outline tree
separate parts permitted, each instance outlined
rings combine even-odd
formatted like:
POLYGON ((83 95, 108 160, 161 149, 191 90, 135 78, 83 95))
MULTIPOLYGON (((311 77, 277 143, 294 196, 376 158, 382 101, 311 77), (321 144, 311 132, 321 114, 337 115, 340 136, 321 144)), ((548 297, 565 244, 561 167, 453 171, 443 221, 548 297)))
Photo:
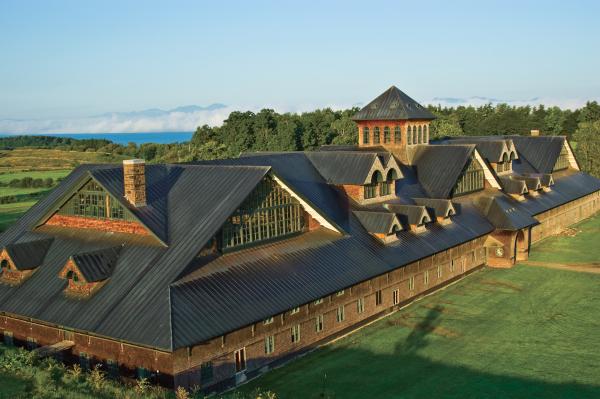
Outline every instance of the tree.
POLYGON ((576 144, 575 152, 579 163, 582 170, 597 177, 600 177, 600 120, 596 120, 598 121, 581 123, 578 128, 573 137, 576 144))
POLYGON ((567 117, 565 113, 559 108, 557 106, 549 108, 544 119, 544 130, 546 134, 551 135, 560 135, 564 134, 564 125, 566 121, 567 117))
POLYGON ((444 137, 453 137, 465 135, 460 126, 459 121, 457 115, 439 115, 436 119, 431 122, 430 127, 430 139, 436 139, 444 137))
POLYGON ((580 123, 592 122, 600 120, 600 105, 596 101, 592 101, 586 103, 585 107, 581 108, 579 118, 580 123))

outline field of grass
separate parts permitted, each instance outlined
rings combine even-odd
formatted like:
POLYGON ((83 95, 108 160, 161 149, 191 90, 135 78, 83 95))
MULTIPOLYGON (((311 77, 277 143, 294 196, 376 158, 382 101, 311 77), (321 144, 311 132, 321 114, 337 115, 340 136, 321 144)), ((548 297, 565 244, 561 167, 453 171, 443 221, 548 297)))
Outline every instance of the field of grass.
POLYGON ((537 245, 530 255, 530 261, 536 261, 558 263, 580 264, 600 263, 600 252, 598 248, 600 243, 600 215, 598 215, 571 228, 576 230, 581 230, 574 236, 556 236, 547 238, 537 245))
POLYGON ((97 152, 89 152, 67 151, 52 149, 17 148, 13 150, 0 150, 0 172, 7 172, 14 173, 19 171, 58 170, 70 170, 82 163, 103 163, 118 162, 127 157, 97 152))
POLYGON ((40 178, 43 179, 48 178, 52 178, 55 180, 63 178, 70 173, 71 169, 65 169, 63 170, 45 170, 27 171, 7 172, 7 171, 0 173, 0 183, 8 183, 14 179, 21 179, 25 177, 30 177, 34 179, 40 178))
MULTIPOLYGON (((600 323, 600 275, 519 265, 509 270, 484 269, 457 283, 355 333, 261 377, 240 388, 238 392, 249 392, 258 387, 275 392, 279 398, 494 398, 499 397, 600 398, 600 323)), ((557 256, 568 258, 571 248, 585 248, 594 235, 598 243, 598 218, 578 225, 582 232, 575 237, 559 237, 533 248, 536 255, 552 248, 552 260, 557 256)), ((586 247, 590 258, 600 259, 600 246, 586 247)))
POLYGON ((35 201, 29 201, 25 202, 20 202, 8 204, 0 204, 0 232, 4 231, 7 228, 13 223, 25 212, 32 206, 37 202, 35 201))

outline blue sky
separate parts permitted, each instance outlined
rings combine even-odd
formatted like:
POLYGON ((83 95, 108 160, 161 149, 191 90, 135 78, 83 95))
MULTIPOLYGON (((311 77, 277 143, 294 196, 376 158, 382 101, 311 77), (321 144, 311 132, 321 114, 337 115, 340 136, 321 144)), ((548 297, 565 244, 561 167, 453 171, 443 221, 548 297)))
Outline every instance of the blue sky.
POLYGON ((393 83, 419 101, 428 102, 437 97, 467 98, 481 96, 517 102, 538 98, 549 103, 568 105, 600 98, 599 1, 424 1, 322 1, 318 2, 282 1, 207 2, 195 1, 53 1, 1 0, 0 5, 0 119, 44 119, 61 120, 86 117, 107 112, 157 108, 168 109, 187 104, 206 105, 217 102, 236 108, 255 109, 266 105, 281 110, 300 110, 323 106, 341 107, 367 102, 393 83))

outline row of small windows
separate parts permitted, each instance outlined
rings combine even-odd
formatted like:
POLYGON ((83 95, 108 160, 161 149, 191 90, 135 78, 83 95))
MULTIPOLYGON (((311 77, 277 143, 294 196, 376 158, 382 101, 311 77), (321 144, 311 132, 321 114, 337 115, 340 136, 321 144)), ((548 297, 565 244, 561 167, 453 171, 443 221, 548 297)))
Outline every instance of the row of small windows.
POLYGON ((511 152, 510 157, 509 156, 509 155, 505 153, 502 158, 501 162, 497 163, 496 168, 497 173, 508 172, 512 170, 512 161, 516 158, 514 152, 511 152))
MULTIPOLYGON (((407 145, 418 144, 429 143, 429 131, 427 125, 420 125, 416 126, 410 125, 407 128, 407 145)), ((401 126, 395 126, 393 132, 393 144, 400 144, 402 141, 401 126)), ((383 129, 383 143, 388 144, 392 143, 391 127, 385 126, 383 129)), ((381 131, 380 127, 374 127, 372 138, 373 144, 381 144, 381 131)), ((362 131, 363 133, 363 144, 371 144, 370 127, 363 127, 362 131)))

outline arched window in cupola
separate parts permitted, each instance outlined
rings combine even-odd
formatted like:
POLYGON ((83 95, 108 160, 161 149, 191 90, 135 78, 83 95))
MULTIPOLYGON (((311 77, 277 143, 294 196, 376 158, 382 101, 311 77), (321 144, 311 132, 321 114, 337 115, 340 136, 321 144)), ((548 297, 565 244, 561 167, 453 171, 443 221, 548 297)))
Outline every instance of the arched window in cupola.
POLYGON ((373 138, 373 143, 376 144, 380 144, 380 129, 379 127, 375 127, 374 129, 373 138))
POLYGON ((418 144, 422 144, 423 140, 422 142, 422 126, 419 125, 418 128, 418 144))
POLYGON ((363 132, 363 144, 369 144, 370 142, 370 131, 368 127, 364 127, 362 130, 363 132))
POLYGON ((395 126, 394 131, 394 143, 397 144, 401 143, 401 127, 399 126, 395 126))
POLYGON ((412 145, 413 140, 412 139, 412 128, 409 124, 409 126, 407 126, 407 143, 408 145, 412 145))
POLYGON ((386 144, 391 142, 390 128, 387 126, 385 126, 384 129, 384 143, 386 143, 386 144))

